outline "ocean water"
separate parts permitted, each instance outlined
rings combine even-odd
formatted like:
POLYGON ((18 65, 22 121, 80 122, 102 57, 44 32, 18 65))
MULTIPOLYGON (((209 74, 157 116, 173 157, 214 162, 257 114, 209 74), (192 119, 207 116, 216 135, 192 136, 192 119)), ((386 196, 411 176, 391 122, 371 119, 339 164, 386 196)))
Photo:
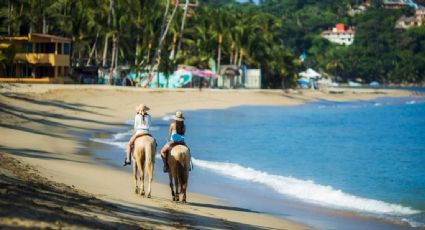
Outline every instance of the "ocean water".
MULTIPOLYGON (((319 101, 298 106, 285 107, 261 106, 244 106, 221 110, 202 110, 185 112, 187 131, 186 137, 192 153, 195 169, 190 176, 189 190, 216 196, 236 205, 255 210, 285 217, 320 229, 399 229, 425 226, 425 97, 410 97, 408 98, 382 98, 365 101, 343 102, 319 101)), ((106 137, 94 136, 91 141, 105 143, 110 152, 122 151, 131 134, 131 120, 128 126, 106 137)), ((154 119, 152 131, 160 146, 164 143, 171 114, 158 119, 154 119)), ((166 183, 167 177, 161 171, 163 163, 158 159, 156 166, 155 178, 166 183)), ((102 149, 102 156, 117 165, 122 163, 122 155, 112 154, 107 155, 102 149)))

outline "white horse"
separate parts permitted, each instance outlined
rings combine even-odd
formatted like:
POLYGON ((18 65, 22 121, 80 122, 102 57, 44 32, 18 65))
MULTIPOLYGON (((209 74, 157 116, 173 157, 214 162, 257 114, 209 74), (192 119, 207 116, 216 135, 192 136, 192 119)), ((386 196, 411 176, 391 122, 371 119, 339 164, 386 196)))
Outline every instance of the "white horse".
POLYGON ((167 162, 169 166, 169 172, 170 186, 172 194, 173 201, 179 201, 179 184, 180 186, 180 191, 183 195, 182 202, 185 203, 186 201, 186 194, 188 183, 189 172, 191 165, 190 160, 191 162, 191 155, 189 149, 184 145, 177 145, 172 148, 168 157, 167 162), (173 180, 174 178, 175 190, 174 192, 173 185, 173 180))
POLYGON ((155 160, 156 146, 156 142, 154 138, 150 136, 145 135, 136 139, 134 143, 133 160, 134 164, 133 165, 133 173, 135 189, 135 193, 143 196, 145 195, 144 184, 144 172, 145 168, 148 175, 148 182, 147 197, 150 198, 151 196, 151 186, 153 179, 154 166, 155 160), (137 171, 139 172, 140 180, 140 187, 138 186, 138 182, 137 171))

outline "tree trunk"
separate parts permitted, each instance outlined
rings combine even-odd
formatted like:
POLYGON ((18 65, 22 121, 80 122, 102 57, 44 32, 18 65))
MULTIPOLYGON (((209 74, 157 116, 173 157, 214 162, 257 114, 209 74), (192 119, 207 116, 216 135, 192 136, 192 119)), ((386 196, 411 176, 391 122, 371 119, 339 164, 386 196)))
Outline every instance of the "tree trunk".
POLYGON ((230 53, 230 55, 229 64, 233 64, 233 48, 231 48, 230 53))
POLYGON ((238 56, 238 47, 236 47, 234 53, 235 51, 233 63, 235 66, 237 64, 238 56))
POLYGON ((134 65, 137 65, 138 63, 138 58, 140 55, 140 46, 139 44, 140 40, 140 36, 141 35, 137 34, 136 41, 136 49, 135 56, 134 65))
POLYGON ((151 46, 149 42, 148 52, 147 57, 147 62, 145 63, 150 63, 150 56, 151 46))
POLYGON ((218 48, 217 63, 217 67, 216 71, 219 75, 220 71, 221 57, 221 49, 222 37, 220 36, 222 36, 220 33, 218 43, 218 48))
POLYGON ((108 36, 106 33, 105 37, 104 48, 103 53, 102 64, 104 67, 107 63, 107 59, 106 61, 107 58, 108 46, 108 36))
POLYGON ((96 47, 99 34, 99 31, 97 31, 96 38, 91 50, 89 56, 88 60, 86 64, 86 66, 89 66, 91 62, 91 60, 95 50, 96 50, 96 47))
POLYGON ((94 52, 96 66, 100 65, 99 64, 98 59, 99 61, 98 57, 99 59, 97 46, 95 46, 95 54, 94 52))
POLYGON ((178 41, 177 49, 175 55, 176 57, 178 54, 178 53, 181 48, 181 46, 183 38, 183 33, 185 25, 185 22, 187 14, 189 1, 190 0, 186 0, 185 4, 184 13, 182 19, 181 27, 178 41))
POLYGON ((111 63, 111 69, 115 68, 116 67, 115 65, 116 61, 115 63, 116 53, 116 37, 115 33, 112 37, 112 48, 111 63))
MULTIPOLYGON (((105 36, 105 40, 103 54, 102 64, 104 67, 107 63, 107 56, 108 50, 109 36, 106 32, 105 36)), ((114 3, 113 0, 110 0, 110 10, 108 15, 108 19, 107 23, 108 29, 110 29, 111 19, 112 15, 113 3, 114 3)))
POLYGON ((47 33, 47 25, 46 18, 43 14, 42 25, 42 33, 45 34, 47 33))
POLYGON ((118 65, 118 61, 119 49, 119 37, 117 37, 115 43, 115 66, 117 69, 118 65))
POLYGON ((238 66, 240 67, 242 63, 243 56, 244 52, 243 54, 243 50, 241 47, 240 52, 240 54, 238 62, 238 66))
POLYGON ((8 36, 11 36, 11 21, 10 23, 11 14, 13 7, 10 0, 8 0, 8 36))

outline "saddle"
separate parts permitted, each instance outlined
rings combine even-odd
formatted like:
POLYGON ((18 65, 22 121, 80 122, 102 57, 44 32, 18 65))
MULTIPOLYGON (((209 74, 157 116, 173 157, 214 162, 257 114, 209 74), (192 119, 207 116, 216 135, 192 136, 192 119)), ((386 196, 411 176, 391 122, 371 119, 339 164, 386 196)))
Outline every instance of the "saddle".
POLYGON ((168 150, 169 151, 173 150, 171 149, 178 145, 183 145, 187 147, 188 147, 184 141, 179 141, 181 142, 174 142, 170 143, 168 150))
POLYGON ((136 139, 143 136, 147 136, 154 137, 149 133, 143 133, 136 135, 135 139, 136 139))
MULTIPOLYGON (((155 139, 150 133, 143 133, 136 135, 136 137, 134 139, 134 141, 140 137, 147 136, 149 136, 155 139)), ((134 143, 132 143, 131 148, 131 152, 132 152, 134 145, 134 143)), ((156 141, 155 140, 155 145, 157 145, 156 141)))

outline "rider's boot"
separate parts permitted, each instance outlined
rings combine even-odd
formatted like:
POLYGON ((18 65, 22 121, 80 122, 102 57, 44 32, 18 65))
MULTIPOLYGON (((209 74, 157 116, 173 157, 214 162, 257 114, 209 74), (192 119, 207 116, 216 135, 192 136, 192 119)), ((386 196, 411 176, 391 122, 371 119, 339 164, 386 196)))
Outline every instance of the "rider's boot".
POLYGON ((163 161, 163 172, 166 173, 169 171, 168 163, 167 162, 167 158, 168 154, 167 152, 165 157, 161 155, 161 157, 163 161))

